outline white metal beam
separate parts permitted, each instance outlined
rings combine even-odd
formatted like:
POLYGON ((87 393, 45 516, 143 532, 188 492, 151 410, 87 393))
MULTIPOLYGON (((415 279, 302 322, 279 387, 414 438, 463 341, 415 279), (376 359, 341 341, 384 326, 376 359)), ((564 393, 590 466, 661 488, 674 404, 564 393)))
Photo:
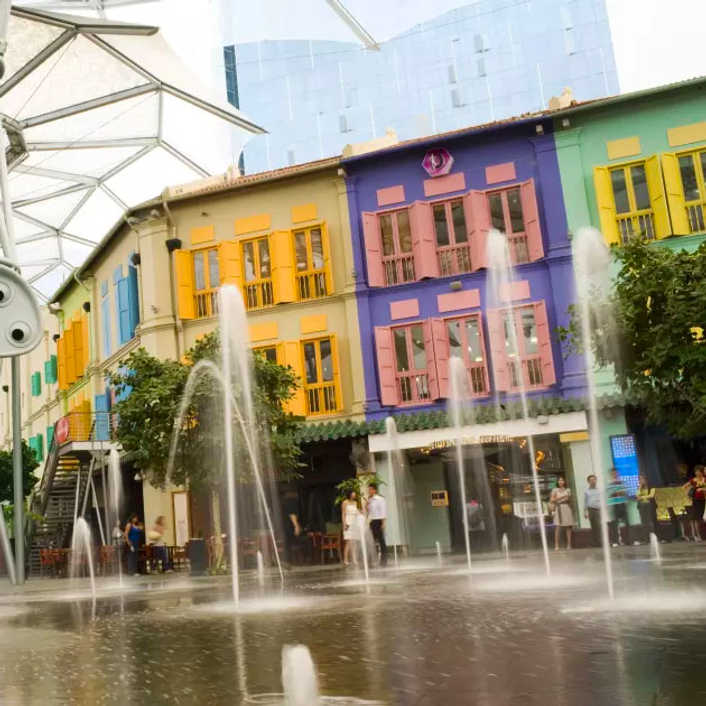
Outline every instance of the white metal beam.
POLYGON ((150 144, 155 144, 157 137, 156 136, 128 138, 120 138, 96 140, 54 141, 49 141, 27 142, 26 146, 28 151, 49 151, 71 149, 88 149, 108 147, 120 147, 143 146, 150 144))
POLYGON ((343 4, 342 0, 325 0, 331 8, 344 22, 358 38, 363 43, 366 48, 373 50, 380 50, 379 45, 369 32, 363 26, 350 12, 343 4))
POLYGON ((193 161, 166 141, 162 140, 159 145, 173 156, 205 178, 210 175, 209 172, 193 161))
POLYGON ((87 188, 87 184, 78 184, 43 195, 17 200, 12 202, 12 208, 20 208, 24 207, 73 193, 83 190, 87 188))
POLYGON ((83 174, 68 172, 52 169, 42 167, 23 164, 18 164, 12 170, 13 173, 20 173, 49 178, 61 181, 67 181, 89 185, 93 185, 98 183, 98 178, 83 174))

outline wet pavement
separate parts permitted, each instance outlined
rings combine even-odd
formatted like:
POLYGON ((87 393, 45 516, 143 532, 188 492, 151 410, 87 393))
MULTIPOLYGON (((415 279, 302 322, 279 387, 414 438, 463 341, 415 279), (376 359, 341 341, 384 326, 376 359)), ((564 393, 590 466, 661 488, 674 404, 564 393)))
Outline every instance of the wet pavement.
POLYGON ((183 576, 132 580, 124 593, 104 583, 94 604, 83 583, 77 587, 64 580, 32 581, 23 593, 0 587, 0 704, 242 704, 263 702, 264 694, 281 691, 280 660, 282 645, 303 643, 311 649, 323 694, 411 706, 444 705, 544 705, 673 706, 699 703, 706 695, 706 546, 668 545, 661 565, 650 561, 648 547, 625 549, 615 556, 616 602, 608 602, 600 552, 592 551, 552 554, 552 578, 544 577, 541 555, 515 557, 509 564, 497 558, 477 558, 469 576, 457 560, 439 567, 434 560, 410 562, 399 571, 374 572, 368 589, 351 570, 298 571, 288 575, 284 596, 276 590, 261 596, 253 576, 242 579, 242 612, 234 613, 228 576, 190 580, 183 576))

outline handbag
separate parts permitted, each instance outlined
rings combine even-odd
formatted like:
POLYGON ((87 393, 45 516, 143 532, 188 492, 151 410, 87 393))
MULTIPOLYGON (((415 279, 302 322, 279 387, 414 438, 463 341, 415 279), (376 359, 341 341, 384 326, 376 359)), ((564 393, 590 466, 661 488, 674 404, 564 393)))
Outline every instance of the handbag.
POLYGON ((688 496, 691 500, 692 499, 695 497, 696 487, 693 485, 689 488, 688 492, 688 496))

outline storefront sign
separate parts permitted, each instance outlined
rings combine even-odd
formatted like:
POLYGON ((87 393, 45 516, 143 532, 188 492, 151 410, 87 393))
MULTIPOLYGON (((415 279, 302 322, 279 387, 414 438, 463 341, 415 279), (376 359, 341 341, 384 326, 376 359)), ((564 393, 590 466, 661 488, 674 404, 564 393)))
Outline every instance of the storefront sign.
POLYGON ((431 503, 432 507, 448 507, 449 503, 448 496, 448 492, 445 490, 434 490, 430 492, 431 498, 431 503))
MULTIPOLYGON (((461 446, 474 445, 508 443, 514 441, 513 437, 502 435, 487 435, 489 436, 465 437, 460 440, 461 446)), ((441 440, 432 443, 419 449, 422 454, 428 455, 435 451, 449 448, 453 448, 457 445, 455 440, 441 440)))

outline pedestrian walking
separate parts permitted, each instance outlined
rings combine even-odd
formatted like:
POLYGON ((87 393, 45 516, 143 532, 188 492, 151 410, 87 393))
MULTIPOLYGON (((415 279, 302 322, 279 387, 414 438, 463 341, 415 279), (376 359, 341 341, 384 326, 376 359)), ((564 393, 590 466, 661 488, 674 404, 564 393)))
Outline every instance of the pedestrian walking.
POLYGON ((368 493, 369 497, 368 501, 367 510, 369 523, 372 534, 375 541, 379 546, 380 550, 380 565, 384 567, 387 563, 387 548, 385 538, 385 526, 387 515, 386 502, 384 498, 378 494, 378 488, 376 483, 370 483, 368 487, 368 493))
POLYGON ((137 514, 133 514, 125 527, 124 536, 128 549, 127 562, 128 574, 135 576, 138 574, 138 567, 139 549, 141 542, 143 530, 137 514))
POLYGON ((555 527, 555 551, 560 550, 560 540, 561 530, 564 529, 566 534, 567 549, 571 549, 572 541, 572 530, 575 523, 573 512, 571 505, 571 490, 566 487, 566 481, 563 476, 559 476, 556 487, 552 491, 550 495, 550 509, 552 509, 555 527))
POLYGON ((597 486, 597 476, 591 473, 587 478, 588 486, 584 493, 584 516, 590 521, 592 541, 593 546, 598 547, 602 546, 601 523, 601 508, 600 491, 597 486))
POLYGON ((638 508, 640 515, 641 523, 648 533, 653 533, 658 537, 657 518, 657 508, 655 496, 656 489, 650 486, 647 478, 644 474, 639 476, 639 485, 636 498, 638 503, 638 508))
POLYGON ((623 522, 626 527, 626 538, 627 544, 631 544, 631 527, 629 522, 627 508, 628 494, 626 486, 623 483, 616 469, 610 469, 611 479, 606 488, 606 502, 609 508, 612 512, 612 520, 609 525, 612 546, 615 547, 624 544, 620 535, 620 523, 623 522))
POLYGON ((350 565, 352 552, 352 563, 357 566, 357 553, 358 549, 357 545, 360 538, 360 523, 361 513, 359 505, 359 499, 355 490, 350 490, 341 505, 344 544, 343 561, 345 566, 350 565))

